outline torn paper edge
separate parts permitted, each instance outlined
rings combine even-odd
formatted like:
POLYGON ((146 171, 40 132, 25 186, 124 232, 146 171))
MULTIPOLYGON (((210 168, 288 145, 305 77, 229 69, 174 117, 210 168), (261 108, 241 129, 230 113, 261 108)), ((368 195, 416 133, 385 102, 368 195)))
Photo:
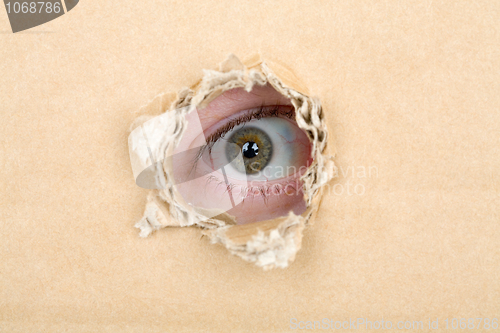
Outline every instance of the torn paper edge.
POLYGON ((294 260, 296 254, 301 247, 302 236, 302 232, 305 226, 305 217, 294 215, 291 211, 287 217, 263 222, 257 222, 258 226, 250 226, 252 230, 248 230, 249 225, 244 225, 246 230, 239 230, 235 233, 235 228, 230 226, 206 230, 202 233, 210 237, 212 243, 219 243, 225 246, 233 254, 241 258, 267 270, 275 267, 286 268, 290 262, 294 260), (272 224, 271 229, 265 228, 266 224, 272 224))
MULTIPOLYGON (((296 111, 296 121, 298 126, 306 132, 312 143, 312 152, 313 162, 301 178, 304 188, 304 197, 308 209, 301 215, 296 215, 292 212, 286 217, 244 225, 237 225, 234 217, 223 211, 217 212, 204 210, 187 204, 169 179, 173 179, 172 165, 169 165, 170 158, 163 161, 162 178, 167 179, 162 190, 150 190, 143 218, 134 225, 140 229, 140 236, 145 237, 155 231, 165 227, 174 227, 197 226, 202 227, 213 243, 221 243, 232 253, 265 269, 276 267, 285 267, 294 260, 296 252, 300 249, 303 230, 319 207, 323 186, 336 175, 336 168, 333 161, 333 156, 326 153, 328 134, 320 100, 307 96, 307 90, 288 69, 275 63, 265 62, 257 55, 250 57, 243 64, 235 55, 231 55, 219 66, 219 70, 205 70, 202 80, 192 87, 183 89, 177 94, 160 94, 139 111, 142 115, 131 125, 131 130, 145 123, 154 114, 163 113, 167 122, 161 144, 154 147, 156 156, 170 156, 178 144, 187 126, 186 114, 206 105, 225 91, 236 88, 243 88, 247 91, 251 91, 254 85, 264 85, 268 83, 281 94, 290 99, 296 111), (240 232, 251 236, 244 242, 235 242, 240 236, 240 232), (265 225, 274 227, 264 232, 261 227, 265 225), (210 219, 205 216, 215 216, 210 219)), ((152 165, 146 157, 137 155, 131 148, 131 164, 152 165)), ((135 142, 129 142, 130 148, 135 142)))

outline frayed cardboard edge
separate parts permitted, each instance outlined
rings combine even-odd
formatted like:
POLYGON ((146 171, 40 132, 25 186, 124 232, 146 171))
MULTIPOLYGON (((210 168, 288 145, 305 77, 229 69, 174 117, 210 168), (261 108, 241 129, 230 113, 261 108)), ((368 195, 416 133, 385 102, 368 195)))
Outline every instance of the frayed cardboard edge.
POLYGON ((252 56, 242 63, 236 56, 230 55, 219 67, 219 71, 205 69, 203 79, 192 87, 183 89, 174 98, 175 94, 160 94, 138 112, 141 116, 131 125, 131 130, 150 119, 152 115, 167 112, 171 126, 157 150, 164 152, 166 156, 173 151, 179 142, 187 126, 185 115, 199 108, 203 108, 225 91, 236 88, 243 88, 247 91, 251 91, 254 85, 264 85, 268 83, 281 94, 290 99, 296 111, 296 120, 299 127, 305 130, 312 143, 313 162, 301 179, 304 185, 305 200, 308 208, 302 215, 295 215, 292 211, 285 217, 243 225, 236 225, 235 218, 224 212, 206 214, 207 212, 187 204, 169 179, 173 179, 172 166, 168 164, 169 159, 165 159, 163 166, 164 175, 167 180, 167 188, 160 190, 151 190, 148 196, 145 212, 141 220, 134 225, 140 229, 140 237, 146 237, 153 232, 165 227, 200 226, 212 242, 222 244, 233 254, 266 269, 277 267, 285 268, 294 260, 297 252, 301 247, 302 231, 318 208, 321 200, 323 186, 336 175, 336 168, 333 161, 333 154, 326 154, 328 132, 319 100, 308 96, 306 87, 287 69, 279 64, 263 61, 259 55, 252 56), (207 215, 216 217, 207 219, 207 215))
POLYGON ((219 243, 223 245, 233 254, 266 270, 277 267, 282 268, 286 268, 290 262, 294 261, 296 253, 301 249, 302 236, 302 232, 305 226, 305 218, 291 213, 287 217, 245 225, 229 226, 203 231, 204 234, 210 237, 212 243, 219 243))

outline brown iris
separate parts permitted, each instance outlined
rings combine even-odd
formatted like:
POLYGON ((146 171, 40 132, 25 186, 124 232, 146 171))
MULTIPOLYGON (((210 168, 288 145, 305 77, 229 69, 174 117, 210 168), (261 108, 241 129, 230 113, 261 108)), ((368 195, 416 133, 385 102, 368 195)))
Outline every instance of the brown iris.
POLYGON ((267 165, 271 158, 272 154, 272 144, 270 139, 266 133, 259 129, 254 127, 244 127, 237 131, 228 139, 228 143, 226 146, 226 155, 229 161, 233 161, 232 164, 238 171, 248 174, 253 174, 259 172, 267 165), (240 152, 243 158, 241 159, 237 158, 240 152))

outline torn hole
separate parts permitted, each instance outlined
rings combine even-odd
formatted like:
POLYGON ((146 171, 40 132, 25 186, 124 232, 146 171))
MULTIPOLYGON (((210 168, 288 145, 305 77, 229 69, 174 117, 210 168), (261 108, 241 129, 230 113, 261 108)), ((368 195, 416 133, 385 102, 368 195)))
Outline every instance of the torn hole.
POLYGON ((304 94, 305 89, 290 72, 276 65, 270 65, 255 57, 250 58, 245 65, 232 55, 220 67, 220 71, 205 70, 203 79, 195 86, 182 90, 175 99, 170 95, 160 95, 145 107, 144 113, 163 112, 160 116, 139 118, 133 125, 129 140, 129 148, 134 176, 139 186, 151 189, 143 218, 136 224, 143 237, 166 226, 201 226, 212 242, 222 244, 232 253, 263 268, 286 267, 300 248, 303 229, 317 208, 321 195, 321 189, 336 173, 332 158, 326 154, 327 131, 319 101, 304 94))

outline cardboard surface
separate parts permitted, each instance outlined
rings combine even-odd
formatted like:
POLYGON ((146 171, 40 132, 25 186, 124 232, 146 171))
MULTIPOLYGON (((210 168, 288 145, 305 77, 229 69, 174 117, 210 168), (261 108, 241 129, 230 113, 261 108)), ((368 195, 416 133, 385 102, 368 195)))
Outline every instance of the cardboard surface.
POLYGON ((190 4, 179 2, 98 2, 89 0, 81 3, 64 16, 28 31, 12 35, 6 13, 0 9, 1 196, 0 201, 0 331, 5 332, 118 332, 277 332, 293 330, 293 323, 329 319, 344 321, 362 318, 373 321, 422 321, 428 331, 428 320, 439 318, 439 331, 454 318, 500 318, 499 134, 500 130, 500 4, 496 2, 435 1, 321 2, 305 6, 303 2, 281 1, 263 4, 213 1, 190 4), (322 102, 331 134, 329 144, 335 146, 339 177, 332 183, 312 226, 305 229, 301 250, 289 268, 264 271, 229 254, 222 246, 211 245, 195 228, 167 228, 143 240, 133 226, 142 215, 147 191, 134 185, 127 149, 128 126, 138 115, 137 110, 161 91, 176 91, 201 79, 203 68, 214 68, 232 52, 243 58, 256 52, 291 69, 322 102))

